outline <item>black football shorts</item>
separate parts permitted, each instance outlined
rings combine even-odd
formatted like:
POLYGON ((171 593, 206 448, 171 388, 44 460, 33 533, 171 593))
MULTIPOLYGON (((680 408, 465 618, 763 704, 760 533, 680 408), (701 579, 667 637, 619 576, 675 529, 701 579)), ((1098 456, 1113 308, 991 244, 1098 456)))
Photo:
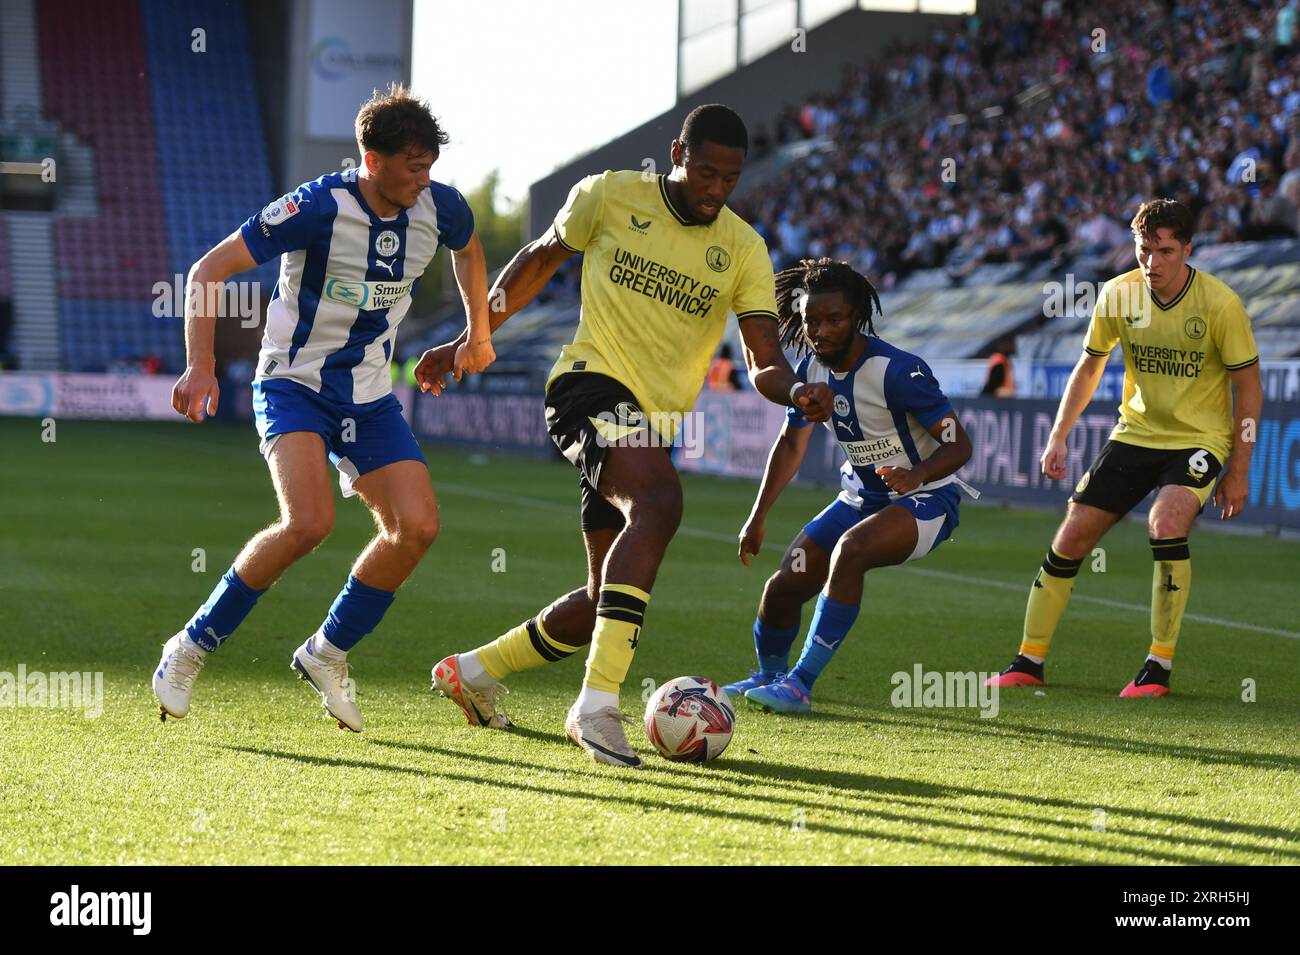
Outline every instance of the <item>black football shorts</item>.
POLYGON ((548 388, 545 399, 545 413, 548 432, 564 456, 580 470, 581 526, 583 531, 603 529, 621 529, 625 523, 622 513, 598 493, 600 473, 618 431, 649 426, 636 398, 626 386, 611 377, 593 372, 568 372, 556 378, 548 388), (603 434, 598 430, 596 421, 610 433, 603 434))
POLYGON ((1153 490, 1166 485, 1186 486, 1196 494, 1203 509, 1222 467, 1222 462, 1204 448, 1155 449, 1109 440, 1076 487, 1069 501, 1088 505, 1122 516, 1128 513, 1153 490))

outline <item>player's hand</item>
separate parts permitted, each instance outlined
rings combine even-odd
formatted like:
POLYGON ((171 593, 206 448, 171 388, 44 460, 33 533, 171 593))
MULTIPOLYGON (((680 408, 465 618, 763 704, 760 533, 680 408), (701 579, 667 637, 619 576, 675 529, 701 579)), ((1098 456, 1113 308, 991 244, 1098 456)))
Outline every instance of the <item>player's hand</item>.
POLYGON ((829 385, 823 382, 811 384, 805 384, 794 392, 795 403, 806 419, 811 422, 820 422, 828 420, 833 412, 834 402, 834 395, 829 385))
POLYGON ((1067 448, 1065 439, 1049 437, 1049 441, 1040 459, 1042 473, 1049 478, 1055 480, 1064 480, 1066 473, 1067 448))
POLYGON ((455 368, 457 345, 454 341, 436 347, 425 352, 414 370, 414 376, 422 392, 431 392, 438 397, 447 386, 445 378, 448 373, 452 374, 457 382, 461 379, 461 372, 455 368))
POLYGON ((475 343, 463 343, 457 347, 454 359, 454 369, 458 380, 465 374, 476 374, 484 370, 495 361, 496 355, 489 337, 475 343))
POLYGON ((175 411, 195 422, 200 422, 217 413, 219 398, 219 386, 213 370, 188 366, 174 386, 172 394, 172 406, 175 411))
POLYGON ((1214 505, 1221 507, 1221 520, 1230 519, 1237 516, 1243 511, 1248 491, 1248 474, 1239 469, 1229 466, 1216 487, 1213 497, 1214 505))
POLYGON ((751 517, 742 528, 739 537, 738 557, 747 568, 750 564, 749 558, 758 554, 763 544, 765 533, 764 522, 760 519, 751 517))
POLYGON ((875 467, 875 472, 891 490, 901 495, 906 495, 916 490, 923 482, 917 472, 911 469, 884 465, 875 467))

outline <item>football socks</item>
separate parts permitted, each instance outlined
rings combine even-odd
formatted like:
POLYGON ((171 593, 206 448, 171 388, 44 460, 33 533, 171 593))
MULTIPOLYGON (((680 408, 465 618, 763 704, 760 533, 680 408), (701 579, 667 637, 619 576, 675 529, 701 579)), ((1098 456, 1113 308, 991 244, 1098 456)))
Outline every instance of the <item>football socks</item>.
POLYGON ((617 693, 630 668, 650 594, 634 586, 625 584, 605 584, 600 591, 595 628, 586 667, 584 686, 607 693, 617 693))
POLYGON ((344 652, 351 650, 362 638, 376 627, 395 598, 393 592, 381 590, 366 585, 354 576, 349 576, 348 581, 332 605, 319 632, 335 647, 344 652))
POLYGON ((185 628, 192 641, 202 649, 208 652, 215 651, 238 627, 249 613, 265 590, 254 590, 241 580, 232 565, 222 577, 206 601, 195 613, 185 628))
POLYGON ((1152 589, 1151 625, 1152 641, 1149 654, 1167 668, 1171 665, 1179 635, 1190 588, 1191 570, 1189 545, 1186 537, 1150 540, 1154 563, 1152 589))
POLYGON ((761 616, 756 616, 753 632, 759 671, 770 676, 787 670, 790 649, 799 632, 799 627, 780 628, 764 623, 761 616))
POLYGON ((543 621, 543 614, 539 613, 534 617, 520 624, 490 643, 478 648, 474 653, 486 674, 494 680, 500 680, 509 674, 539 667, 571 656, 578 648, 556 640, 547 633, 543 621))
POLYGON ((1050 548, 1033 583, 1026 608, 1023 637, 1019 653, 1040 660, 1047 655, 1054 632, 1067 606, 1082 560, 1066 558, 1050 548))
POLYGON ((849 632, 859 613, 860 606, 840 603, 822 594, 818 600, 801 655, 790 677, 798 680, 805 689, 810 689, 849 632))

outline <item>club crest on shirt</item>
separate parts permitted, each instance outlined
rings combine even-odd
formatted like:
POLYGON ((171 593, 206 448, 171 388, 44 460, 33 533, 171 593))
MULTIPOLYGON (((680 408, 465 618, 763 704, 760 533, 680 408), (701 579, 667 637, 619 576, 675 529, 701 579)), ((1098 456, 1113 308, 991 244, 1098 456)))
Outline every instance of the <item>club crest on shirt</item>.
POLYGON ((834 401, 834 413, 839 416, 844 417, 848 416, 850 409, 847 397, 843 395, 836 395, 834 401))
POLYGON ((397 253, 400 243, 398 235, 394 232, 390 230, 385 230, 378 235, 375 240, 375 250, 378 255, 384 257, 391 257, 397 253))
POLYGON ((724 272, 730 267, 730 254, 723 248, 717 245, 709 247, 706 253, 706 263, 714 272, 724 272))
POLYGON ((644 417, 643 413, 630 402, 623 401, 618 403, 615 407, 614 414, 618 421, 623 424, 630 426, 640 425, 644 417))
POLYGON ((1204 319, 1199 316, 1191 316, 1186 321, 1184 325, 1184 330, 1187 336, 1195 340, 1199 340, 1203 338, 1207 329, 1204 319))

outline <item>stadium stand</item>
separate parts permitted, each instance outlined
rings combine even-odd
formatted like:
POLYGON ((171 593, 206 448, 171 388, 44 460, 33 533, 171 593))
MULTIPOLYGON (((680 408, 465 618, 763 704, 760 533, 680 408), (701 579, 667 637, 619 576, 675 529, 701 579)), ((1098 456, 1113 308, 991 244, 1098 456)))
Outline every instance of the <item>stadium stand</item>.
POLYGON ((7 227, 0 227, 0 299, 9 300, 12 295, 11 257, 7 227))
POLYGON ((789 109, 778 128, 778 139, 796 136, 818 145, 749 195, 743 209, 769 238, 780 265, 809 253, 847 259, 890 286, 915 271, 939 267, 949 278, 1000 281, 1038 265, 1127 244, 1126 223, 1142 199, 1158 194, 1180 199, 1200 214, 1199 243, 1295 236, 1295 208, 1275 203, 1282 171, 1300 166, 1300 90, 1291 53, 1275 55, 1267 40, 1270 14, 1225 0, 1172 4, 1008 4, 934 34, 926 46, 902 49, 874 64, 851 66, 842 89, 789 109), (974 276, 983 264, 1016 266, 974 276), (1110 35, 1093 36, 1096 23, 1113 25, 1110 35))
MULTIPOLYGON (((1300 57, 1275 42, 1277 0, 1245 5, 1224 0, 1177 0, 1164 4, 1048 2, 998 4, 869 62, 847 63, 843 86, 788 105, 768 131, 755 130, 754 160, 732 203, 767 239, 778 269, 807 254, 843 258, 873 277, 882 291, 890 340, 942 358, 980 357, 1005 334, 1017 334, 1022 357, 1056 361, 1072 359, 1087 314, 1045 315, 1043 283, 1070 276, 1081 282, 1102 281, 1132 262, 1126 223, 1140 200, 1159 193, 1181 198, 1200 216, 1194 264, 1220 271, 1247 302, 1265 358, 1300 355, 1300 241, 1295 238, 1300 197, 1300 57), (1097 21, 1113 25, 1104 38, 1092 33, 1097 21)), ((63 365, 71 371, 141 365, 173 372, 184 363, 178 321, 152 315, 156 283, 167 283, 272 196, 270 164, 255 90, 244 7, 210 0, 168 5, 124 0, 49 0, 34 5, 40 62, 37 115, 59 124, 69 165, 85 164, 89 196, 70 203, 66 189, 52 227, 63 365), (206 29, 204 53, 192 50, 194 26, 206 29)), ((540 300, 497 333, 502 367, 547 365, 576 322, 578 268, 571 262, 540 300)), ((0 298, 12 293, 12 218, 0 232, 0 298)), ((401 344, 403 356, 434 340, 439 327, 460 317, 457 305, 401 344)), ((273 262, 256 272, 265 301, 276 279, 273 262)))
MULTIPOLYGON (((51 272, 55 277, 62 366, 69 371, 98 371, 117 368, 174 372, 184 366, 183 336, 177 318, 154 315, 161 282, 170 290, 202 253, 274 196, 258 101, 250 81, 251 61, 242 6, 206 0, 181 4, 140 3, 136 0, 44 0, 33 5, 39 74, 22 109, 56 131, 60 145, 61 196, 55 215, 41 222, 52 231, 51 272), (204 51, 193 50, 195 25, 205 29, 204 51)), ((34 227, 29 214, 7 213, 0 234, 0 299, 11 295, 13 229, 34 227)), ((273 262, 256 271, 265 304, 276 279, 273 262)))
MULTIPOLYGON (((901 47, 872 63, 847 63, 842 88, 786 107, 768 133, 756 131, 754 160, 733 197, 733 207, 764 235, 778 269, 805 257, 827 255, 850 262, 878 283, 887 317, 881 331, 898 345, 944 359, 982 356, 1004 335, 1018 333, 1021 357, 1073 361, 1088 314, 1045 315, 1045 282, 1097 283, 1134 266, 1127 223, 1142 200, 1158 195, 1179 198, 1199 216, 1192 264, 1211 269, 1237 288, 1253 317, 1264 358, 1300 355, 1300 243, 1295 239, 1300 198, 1300 80, 1295 48, 1275 44, 1277 0, 1247 5, 1224 0, 1179 0, 1165 4, 1049 2, 1006 3, 936 30, 924 44, 901 47), (1092 32, 1099 21, 1114 25, 1106 37, 1092 32)), ((502 357, 526 353, 537 330, 524 333, 507 324, 499 334, 502 357)), ((551 313, 571 329, 577 305, 551 313)))
POLYGON ((97 218, 62 218, 55 223, 59 289, 64 299, 149 301, 151 287, 168 273, 157 155, 139 4, 122 0, 53 0, 39 5, 38 14, 45 113, 95 146, 101 205, 97 218))
MULTIPOLYGON (((200 256, 273 198, 269 159, 258 104, 249 86, 252 67, 243 12, 238 5, 206 0, 184 4, 147 4, 143 7, 148 69, 154 109, 171 270, 183 274, 200 256), (206 31, 204 53, 193 52, 191 32, 200 23, 206 31)), ((268 263, 243 279, 257 278, 268 296, 277 275, 275 263, 268 263)))

